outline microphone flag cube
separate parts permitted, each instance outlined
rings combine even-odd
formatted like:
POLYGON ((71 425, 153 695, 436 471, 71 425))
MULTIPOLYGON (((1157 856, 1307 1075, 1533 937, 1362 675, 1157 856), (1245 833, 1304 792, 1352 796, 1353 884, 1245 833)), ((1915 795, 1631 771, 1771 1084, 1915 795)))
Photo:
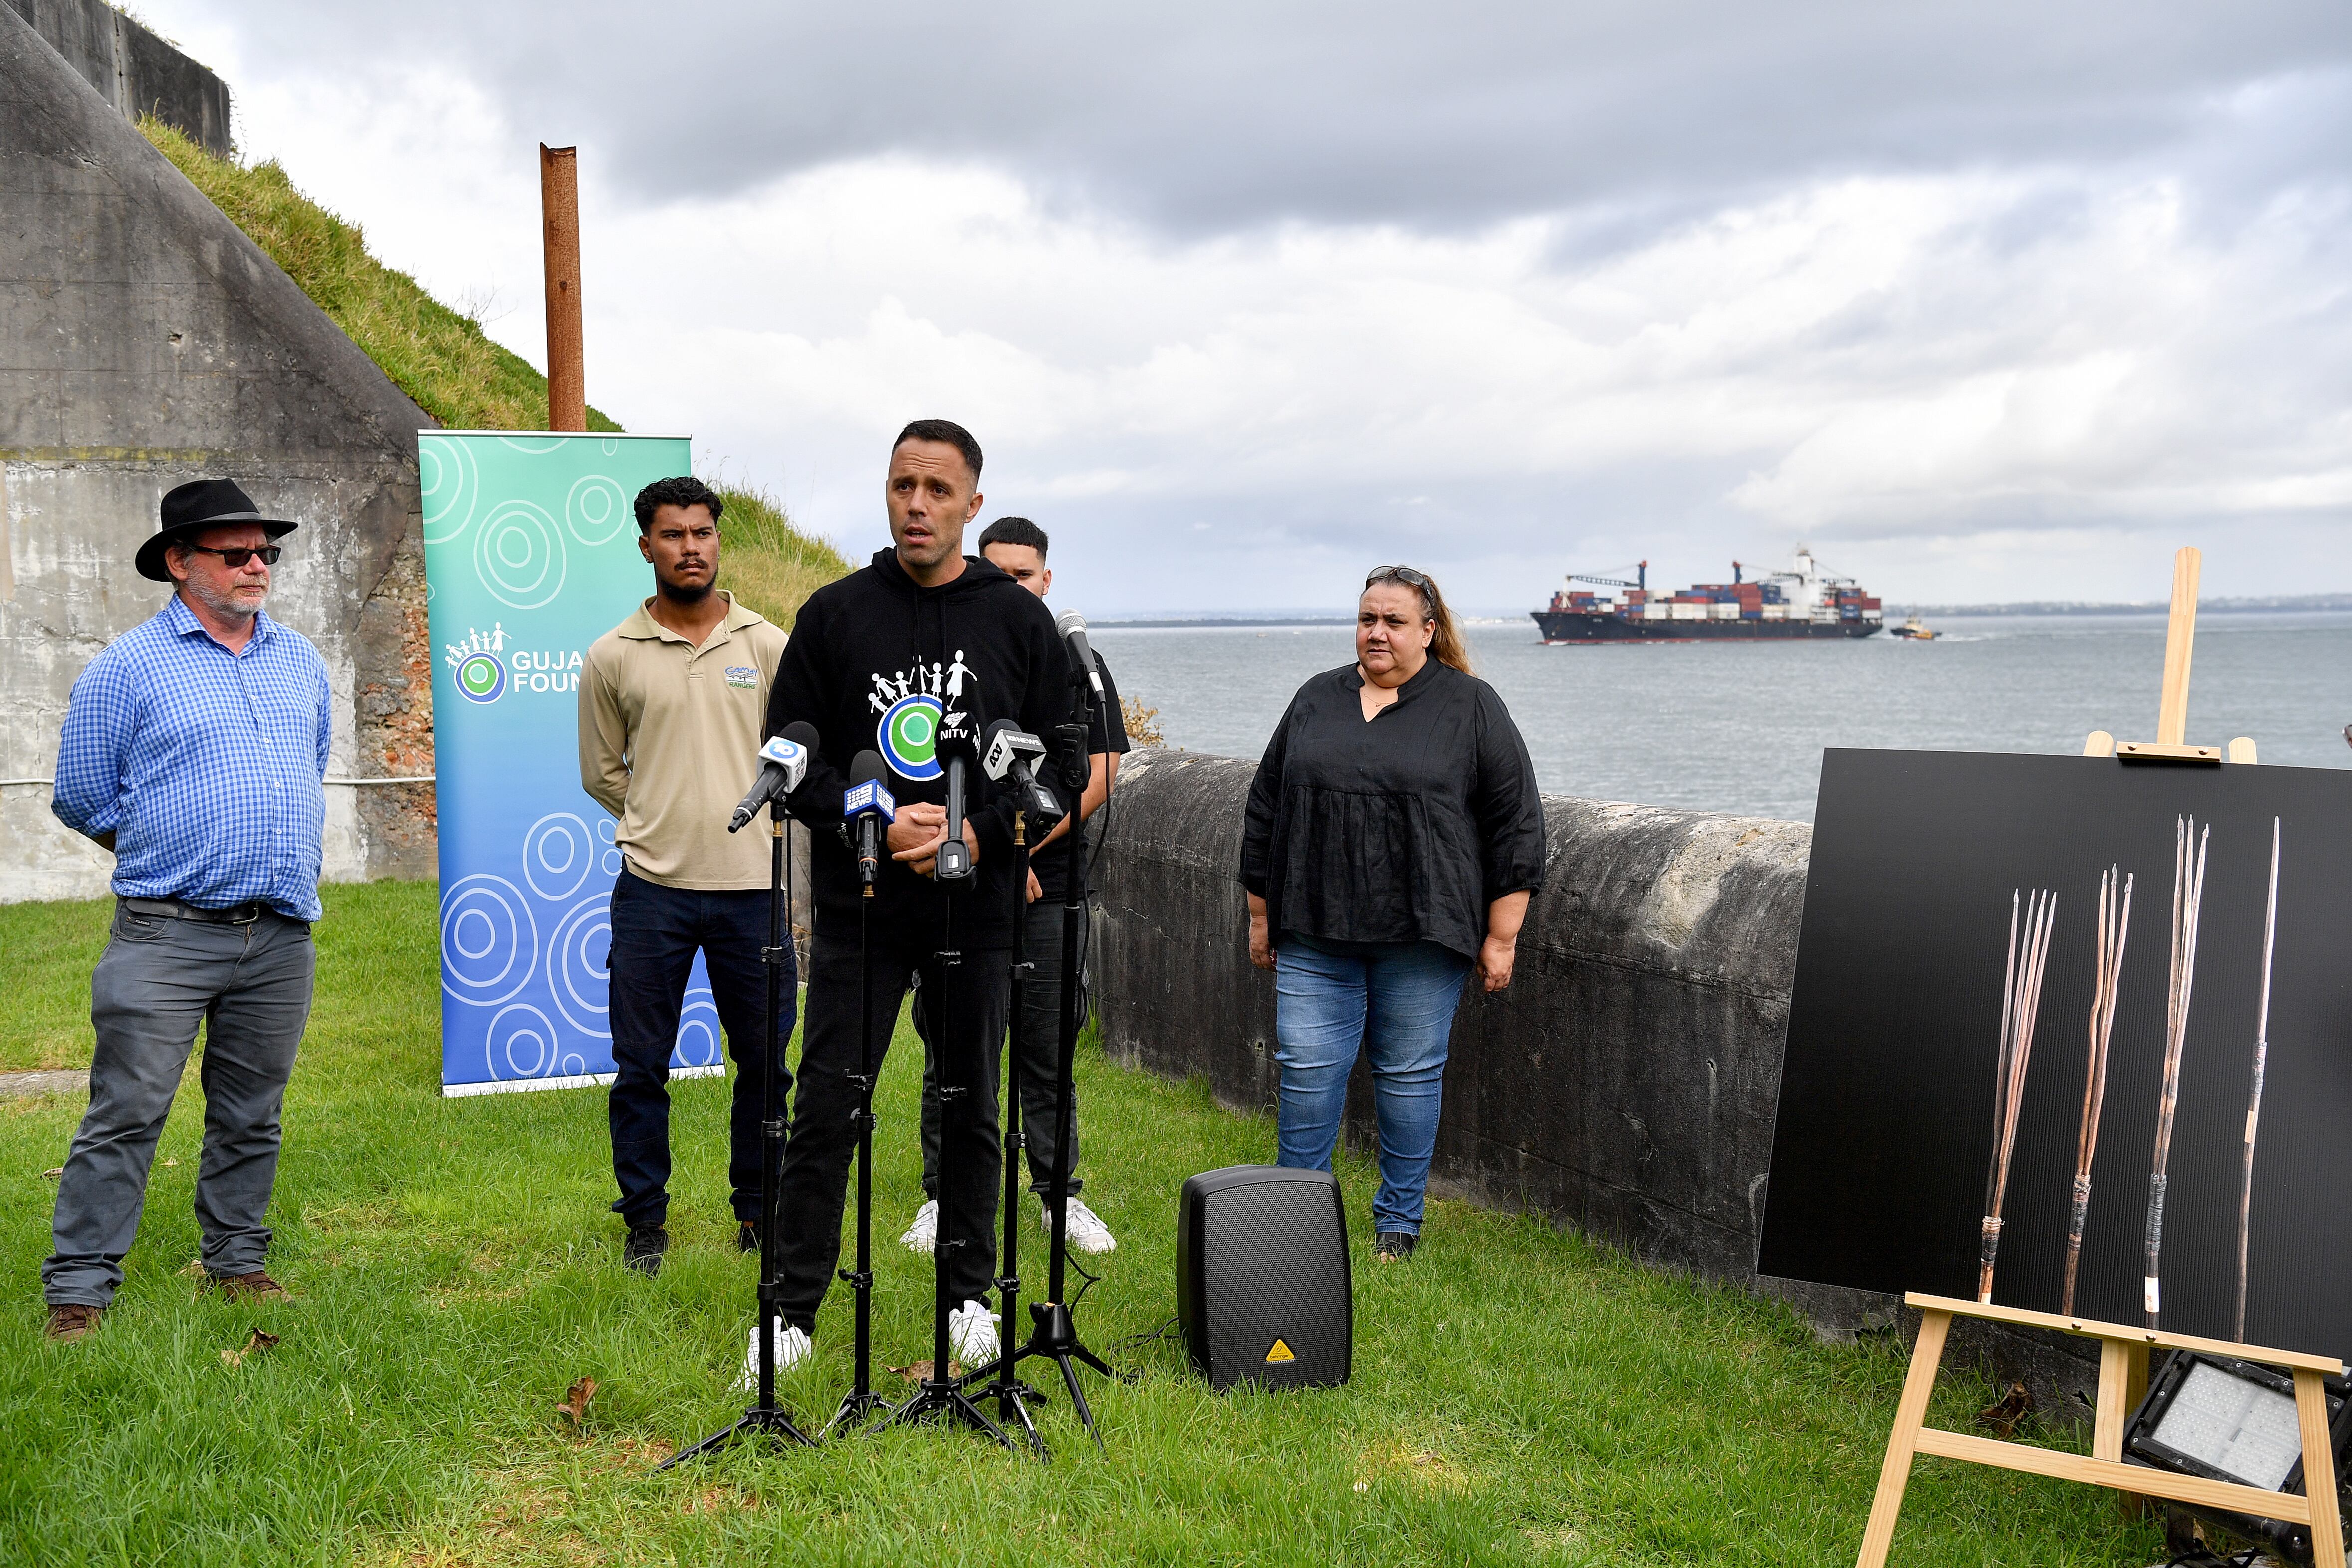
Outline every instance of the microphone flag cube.
POLYGON ((845 794, 844 817, 849 820, 868 812, 877 815, 885 822, 895 821, 895 800, 878 780, 866 780, 847 789, 845 794))
POLYGON ((797 787, 805 774, 809 759, 809 751, 805 746, 779 735, 769 738, 760 749, 759 756, 761 761, 778 766, 785 772, 787 791, 797 787))

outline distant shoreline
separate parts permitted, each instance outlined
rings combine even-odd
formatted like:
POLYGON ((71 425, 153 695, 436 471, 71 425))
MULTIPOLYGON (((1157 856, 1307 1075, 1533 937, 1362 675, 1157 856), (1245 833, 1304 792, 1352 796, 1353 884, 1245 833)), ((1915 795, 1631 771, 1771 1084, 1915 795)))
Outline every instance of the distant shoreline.
MULTIPOLYGON (((2002 603, 1900 605, 1889 600, 1883 612, 1892 624, 1904 616, 2000 617, 2162 615, 2169 611, 2165 601, 2115 602, 2045 601, 2002 603)), ((1103 619, 1091 623, 1097 629, 1239 629, 1340 627, 1353 625, 1352 617, 1236 614, 1103 619)), ((2200 601, 2200 613, 2282 613, 2320 612, 2352 612, 2352 592, 2294 596, 2217 598, 2200 601)), ((1465 613, 1464 620, 1473 624, 1507 624, 1526 619, 1524 614, 1465 613)))

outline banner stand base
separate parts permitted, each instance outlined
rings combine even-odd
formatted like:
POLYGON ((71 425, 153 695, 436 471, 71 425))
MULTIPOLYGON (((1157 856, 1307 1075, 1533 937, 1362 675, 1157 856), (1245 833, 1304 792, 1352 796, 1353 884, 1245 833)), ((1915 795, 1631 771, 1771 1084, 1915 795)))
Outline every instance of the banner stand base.
MULTIPOLYGON (((617 1076, 616 1072, 594 1073, 443 1084, 442 1092, 444 1098, 611 1085, 617 1076)), ((709 1065, 670 1069, 670 1080, 723 1076, 727 1068, 721 1063, 709 1065)))

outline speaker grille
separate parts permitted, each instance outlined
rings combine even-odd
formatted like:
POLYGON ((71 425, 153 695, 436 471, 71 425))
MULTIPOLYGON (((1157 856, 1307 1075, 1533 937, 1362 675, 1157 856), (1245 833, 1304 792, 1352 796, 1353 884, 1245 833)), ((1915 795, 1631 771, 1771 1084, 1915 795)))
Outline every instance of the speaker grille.
POLYGON ((1350 1373, 1352 1325, 1345 1231, 1335 1184, 1326 1176, 1300 1181, 1300 1172, 1268 1172, 1267 1177, 1188 1195, 1198 1207, 1197 1298, 1199 1321, 1192 1325, 1195 1360, 1203 1360, 1212 1385, 1222 1389, 1244 1381, 1272 1387, 1342 1384, 1350 1373))

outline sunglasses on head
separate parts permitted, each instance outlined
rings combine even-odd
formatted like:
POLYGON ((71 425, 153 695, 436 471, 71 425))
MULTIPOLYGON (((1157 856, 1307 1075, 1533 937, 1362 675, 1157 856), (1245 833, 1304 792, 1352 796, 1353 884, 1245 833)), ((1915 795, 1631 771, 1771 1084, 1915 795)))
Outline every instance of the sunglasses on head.
POLYGON ((1431 587, 1429 580, 1422 573, 1408 566, 1385 566, 1376 569, 1366 578, 1364 586, 1368 588, 1380 581, 1386 580, 1401 581, 1426 592, 1431 587))
POLYGON ((244 568, 252 558, 258 557, 264 565, 274 566, 281 556, 283 547, 273 544, 257 548, 225 548, 191 545, 184 547, 192 551, 214 554, 221 558, 226 567, 233 570, 244 568))

